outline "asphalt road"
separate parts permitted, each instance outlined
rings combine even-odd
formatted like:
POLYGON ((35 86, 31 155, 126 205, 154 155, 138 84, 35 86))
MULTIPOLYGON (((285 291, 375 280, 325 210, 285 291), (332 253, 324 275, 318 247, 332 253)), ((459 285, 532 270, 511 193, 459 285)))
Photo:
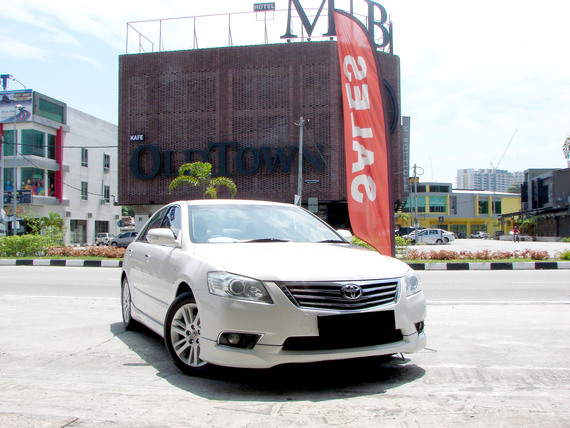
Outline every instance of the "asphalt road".
POLYGON ((117 268, 0 267, 0 427, 187 427, 239 427, 342 426, 358 427, 381 426, 477 426, 518 426, 563 427, 570 423, 570 367, 568 338, 570 334, 570 277, 567 271, 504 271, 420 272, 428 302, 428 348, 419 353, 383 361, 355 360, 334 363, 284 366, 268 370, 221 369, 205 379, 182 376, 168 359, 160 338, 147 331, 125 332, 121 322, 117 268))

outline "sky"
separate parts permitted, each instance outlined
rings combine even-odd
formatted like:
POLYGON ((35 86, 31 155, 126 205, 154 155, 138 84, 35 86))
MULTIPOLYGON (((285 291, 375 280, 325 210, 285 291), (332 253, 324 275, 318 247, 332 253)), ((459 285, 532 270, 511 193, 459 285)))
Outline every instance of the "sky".
MULTIPOLYGON (((401 114, 411 117, 410 166, 416 164, 423 173, 419 180, 454 183, 458 168, 499 168, 513 172, 533 168, 563 168, 567 166, 561 149, 570 131, 570 1, 564 0, 482 0, 475 2, 456 0, 378 0, 389 14, 394 30, 394 53, 401 59, 401 114)), ((253 11, 253 4, 263 1, 225 0, 202 2, 194 0, 19 0, 15 2, 3 2, 0 20, 0 74, 11 74, 17 81, 9 81, 9 90, 28 88, 64 102, 71 107, 116 124, 118 120, 118 57, 127 53, 137 53, 139 39, 135 30, 141 31, 141 45, 144 50, 159 49, 158 34, 162 34, 164 50, 193 48, 190 20, 176 20, 134 24, 138 21, 253 11)), ((267 24, 270 34, 284 34, 285 25, 276 19, 243 25, 246 15, 232 15, 230 25, 227 17, 204 18, 198 26, 198 48, 208 47, 208 43, 228 44, 227 27, 231 28, 233 44, 263 43, 263 26, 267 24)), ((318 8, 322 0, 300 0, 304 8, 318 8)), ((352 0, 356 12, 365 13, 365 0, 352 0)), ((336 8, 349 10, 349 0, 336 0, 336 8)), ((287 9, 288 0, 275 0, 277 9, 287 9)))

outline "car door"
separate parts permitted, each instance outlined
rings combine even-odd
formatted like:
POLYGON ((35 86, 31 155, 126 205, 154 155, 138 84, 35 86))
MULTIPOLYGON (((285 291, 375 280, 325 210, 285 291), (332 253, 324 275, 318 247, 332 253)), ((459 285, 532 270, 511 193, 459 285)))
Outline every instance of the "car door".
POLYGON ((146 277, 148 274, 148 258, 147 256, 150 244, 144 238, 149 230, 159 226, 162 221, 162 216, 160 210, 150 220, 145 226, 141 232, 141 239, 135 239, 127 249, 125 255, 126 264, 128 268, 127 272, 131 293, 131 299, 134 306, 139 310, 148 315, 147 310, 147 291, 145 288, 146 277))
MULTIPOLYGON (((180 266, 181 251, 177 246, 169 245, 149 244, 146 252, 147 262, 147 267, 145 279, 145 289, 147 293, 147 309, 149 316, 162 324, 164 320, 173 295, 173 289, 179 276, 180 266)), ((181 232, 182 225, 181 218, 181 208, 177 205, 170 205, 160 223, 160 228, 167 228, 171 230, 178 240, 181 232)))

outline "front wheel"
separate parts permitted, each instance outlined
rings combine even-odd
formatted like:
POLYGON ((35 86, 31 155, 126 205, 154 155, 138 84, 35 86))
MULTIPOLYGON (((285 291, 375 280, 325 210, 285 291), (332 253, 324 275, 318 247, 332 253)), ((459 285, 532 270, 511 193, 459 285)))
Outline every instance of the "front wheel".
POLYGON ((125 275, 122 281, 121 288, 122 311, 123 323, 126 330, 135 330, 137 326, 137 322, 132 318, 132 302, 128 280, 125 275))
POLYGON ((436 242, 437 245, 440 245, 444 242, 440 239, 438 239, 436 242))
POLYGON ((185 374, 196 374, 201 373, 209 369, 211 365, 207 362, 202 360, 200 356, 201 322, 199 311, 195 301, 191 293, 184 293, 175 299, 168 310, 166 317, 164 329, 164 334, 165 344, 170 357, 176 366, 185 374))

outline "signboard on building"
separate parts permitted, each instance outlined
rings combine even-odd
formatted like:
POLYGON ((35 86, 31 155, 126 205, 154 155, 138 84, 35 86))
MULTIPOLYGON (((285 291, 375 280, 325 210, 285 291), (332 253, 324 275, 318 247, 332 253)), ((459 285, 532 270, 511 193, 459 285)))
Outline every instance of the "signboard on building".
POLYGON ((27 90, 7 91, 0 91, 0 123, 27 122, 32 120, 33 90, 27 90))

